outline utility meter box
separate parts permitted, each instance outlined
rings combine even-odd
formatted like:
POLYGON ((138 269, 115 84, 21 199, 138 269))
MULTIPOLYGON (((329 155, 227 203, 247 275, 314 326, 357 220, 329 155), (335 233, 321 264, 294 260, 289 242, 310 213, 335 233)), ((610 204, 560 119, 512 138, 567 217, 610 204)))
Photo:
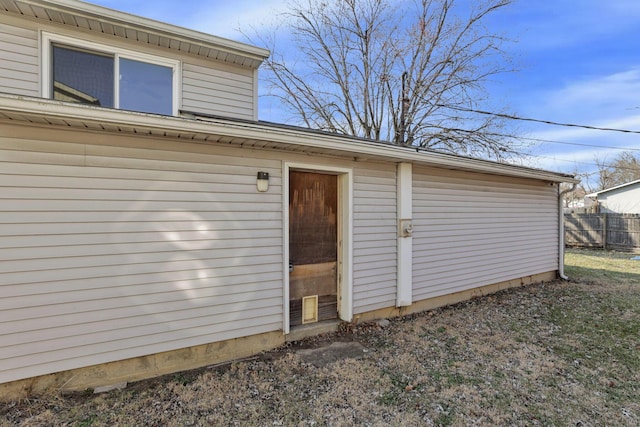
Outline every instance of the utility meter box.
POLYGON ((400 237, 411 237, 412 235, 413 229, 412 220, 410 219, 403 219, 399 220, 399 228, 398 233, 400 237))

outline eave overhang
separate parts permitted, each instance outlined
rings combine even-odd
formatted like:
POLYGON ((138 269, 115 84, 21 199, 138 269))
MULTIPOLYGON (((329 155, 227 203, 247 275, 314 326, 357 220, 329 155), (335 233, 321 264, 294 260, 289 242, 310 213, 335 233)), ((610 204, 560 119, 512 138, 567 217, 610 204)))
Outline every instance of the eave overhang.
POLYGON ((628 182, 620 185, 605 189, 585 195, 585 197, 590 197, 588 198, 596 199, 599 195, 610 192, 618 190, 635 185, 640 184, 640 180, 633 180, 635 181, 628 182))
POLYGON ((0 0, 0 13, 9 14, 36 20, 41 20, 67 26, 84 31, 89 31, 174 50, 184 53, 255 69, 270 55, 268 50, 177 26, 91 4, 76 0, 0 0))
POLYGON ((490 161, 430 151, 418 151, 414 148, 404 147, 353 137, 270 123, 208 117, 174 117, 132 112, 49 100, 11 95, 0 95, 0 123, 24 124, 99 132, 105 132, 182 140, 189 142, 230 145, 258 149, 270 149, 314 155, 332 156, 357 160, 391 161, 396 163, 407 162, 415 164, 455 170, 461 170, 503 176, 526 178, 558 183, 562 182, 575 183, 580 182, 570 175, 490 161))

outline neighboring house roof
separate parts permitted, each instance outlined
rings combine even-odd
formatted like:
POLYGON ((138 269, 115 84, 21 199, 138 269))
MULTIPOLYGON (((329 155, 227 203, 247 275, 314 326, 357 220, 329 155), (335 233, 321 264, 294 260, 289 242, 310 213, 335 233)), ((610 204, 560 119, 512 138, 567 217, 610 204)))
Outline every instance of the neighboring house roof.
POLYGON ((597 198, 598 195, 612 191, 618 190, 627 187, 632 186, 638 184, 640 184, 640 180, 636 180, 624 184, 613 187, 595 192, 585 195, 585 197, 593 198, 597 198))
POLYGON ((194 55, 217 60, 255 69, 270 55, 268 50, 204 33, 98 6, 75 0, 0 0, 0 10, 35 19, 40 19, 77 28, 84 31, 93 31, 121 38, 146 42, 150 45, 163 47, 194 55))
POLYGON ((70 86, 58 81, 54 81, 53 86, 56 92, 56 97, 55 99, 63 101, 72 102, 78 102, 88 104, 96 105, 100 105, 99 99, 88 94, 78 90, 70 86))
POLYGON ((0 94, 0 118, 8 119, 15 123, 24 122, 33 125, 58 125, 67 129, 105 131, 162 138, 167 137, 182 139, 189 142, 220 143, 253 148, 266 148, 307 154, 341 156, 357 160, 371 159, 413 163, 448 169, 469 171, 496 175, 537 179, 550 182, 579 182, 572 175, 443 153, 424 150, 343 135, 272 123, 205 116, 177 117, 126 111, 38 98, 0 94))

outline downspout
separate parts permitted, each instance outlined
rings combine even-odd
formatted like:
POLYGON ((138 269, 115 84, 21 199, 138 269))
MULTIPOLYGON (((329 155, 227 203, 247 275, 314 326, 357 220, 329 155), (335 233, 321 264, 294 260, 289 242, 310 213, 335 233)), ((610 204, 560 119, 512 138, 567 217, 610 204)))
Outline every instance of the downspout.
POLYGON ((568 193, 576 189, 577 184, 573 183, 571 188, 559 192, 558 197, 559 230, 559 249, 558 272, 558 276, 563 280, 568 280, 568 276, 564 275, 564 255, 565 251, 564 228, 564 215, 563 198, 564 194, 568 193))

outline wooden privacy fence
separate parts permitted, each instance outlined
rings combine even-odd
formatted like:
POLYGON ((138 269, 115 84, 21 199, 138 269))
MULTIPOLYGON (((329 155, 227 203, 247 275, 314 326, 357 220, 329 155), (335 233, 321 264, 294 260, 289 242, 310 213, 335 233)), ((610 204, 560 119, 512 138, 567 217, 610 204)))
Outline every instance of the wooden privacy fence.
POLYGON ((636 250, 640 249, 640 215, 636 214, 622 214, 601 213, 597 214, 565 214, 565 242, 566 246, 595 248, 604 248, 626 250, 636 250))

